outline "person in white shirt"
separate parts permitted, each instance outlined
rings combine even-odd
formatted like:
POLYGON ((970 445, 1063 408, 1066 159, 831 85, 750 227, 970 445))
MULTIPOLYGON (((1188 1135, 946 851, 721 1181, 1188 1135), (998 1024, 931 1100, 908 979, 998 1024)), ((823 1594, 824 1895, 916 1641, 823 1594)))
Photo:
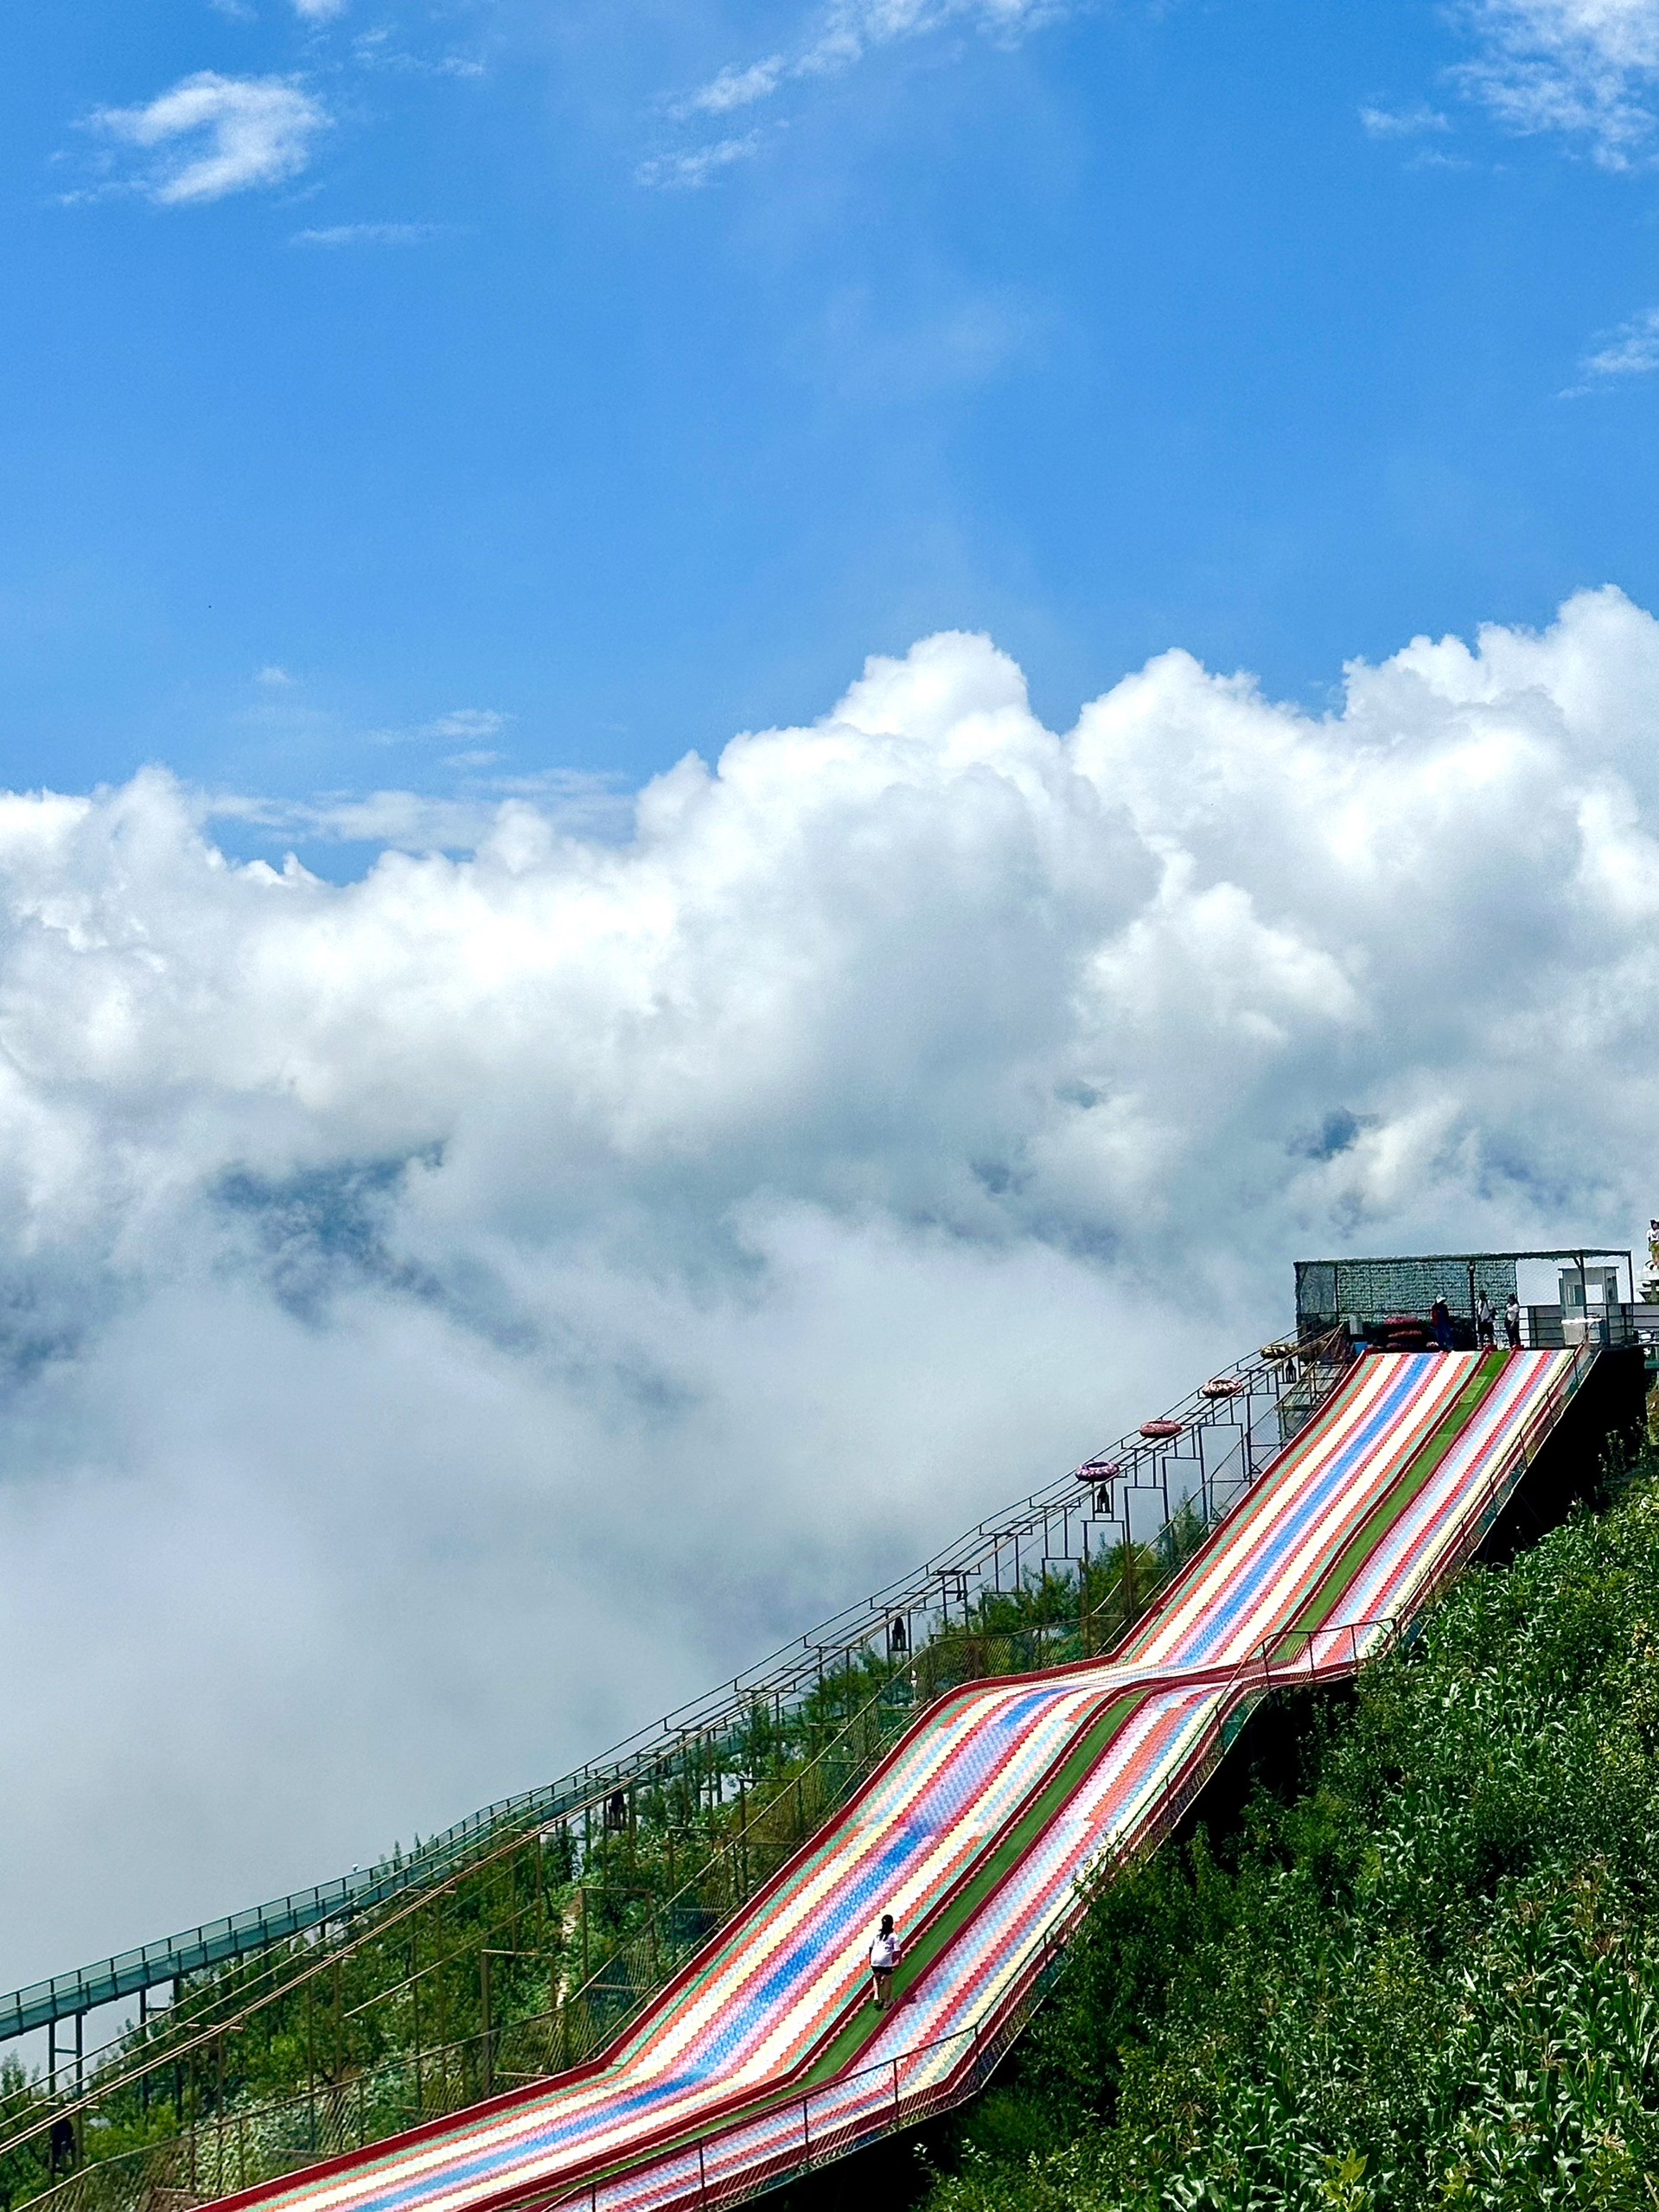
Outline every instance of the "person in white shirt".
POLYGON ((885 2009, 890 2002, 893 1973, 899 1954, 899 1946, 894 1929, 894 1922, 891 1914, 883 1914, 879 1928, 870 1947, 868 1959, 872 1978, 874 1999, 877 2010, 885 2009))

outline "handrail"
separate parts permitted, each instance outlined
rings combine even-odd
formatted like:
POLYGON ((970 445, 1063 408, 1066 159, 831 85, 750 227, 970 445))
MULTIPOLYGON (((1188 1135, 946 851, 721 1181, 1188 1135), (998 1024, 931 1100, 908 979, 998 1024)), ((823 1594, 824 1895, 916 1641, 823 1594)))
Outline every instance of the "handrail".
MULTIPOLYGON (((1308 1675, 1298 1664, 1276 1668, 1270 1654, 1291 1633, 1347 1639, 1347 1659, 1319 1662, 1317 1680, 1351 1672, 1387 1648, 1387 1640, 1362 1652, 1361 1637, 1395 1628, 1395 1616, 1383 1619, 1298 1629, 1292 1624, 1252 1649, 1216 1687, 1215 1710, 1177 1776, 1168 1776, 1129 1836, 1104 1852, 1087 1879, 1078 1884, 1062 1918, 1044 1929, 1009 1987, 966 2025, 814 2088, 692 2133, 624 2170, 632 2177, 661 2166, 697 2162, 697 2189, 688 2196, 660 2196, 659 2204, 733 2205, 825 2162, 828 2128, 821 2123, 826 2107, 857 2107, 858 2084, 882 2084, 884 2110, 841 2117, 840 2126, 854 2126, 858 2147, 942 2111, 978 2092, 1034 2008, 1101 1880, 1146 1856, 1176 1828, 1228 1747, 1225 1726, 1241 1704, 1308 1675), (738 2130, 766 2126, 785 2113, 801 2115, 801 2157, 787 2167, 778 2161, 758 2170, 748 2160, 742 2174, 710 2178, 708 2152, 738 2130), (959 2066, 915 2092, 906 2110, 902 2069, 954 2047, 968 2064, 966 2086, 959 2066), (820 2126, 811 2125, 814 2105, 820 2109, 820 2126), (887 2106, 884 2090, 890 2081, 895 2094, 887 2106)), ((597 2212, 602 2189, 621 2171, 613 2165, 589 2177, 565 2177, 547 2194, 526 2200, 540 2212, 586 2204, 597 2212)), ((837 2158, 854 2145, 839 2145, 828 2154, 837 2158)), ((1133 1680, 1116 1686, 1120 1695, 1133 1680)))
MULTIPOLYGON (((162 2050, 146 2050, 132 2064, 113 2073, 100 2072, 94 2081, 43 2107, 37 2098, 33 2118, 13 2134, 0 2133, 0 2156, 19 2149, 48 2132, 58 2120, 88 2110, 161 2068, 170 2068, 246 2031, 260 2009, 330 1973, 357 1946, 349 1944, 316 1957, 277 1987, 261 1992, 227 2016, 210 2022, 187 2037, 169 2040, 162 2050)), ((524 1847, 524 1836, 517 1833, 485 1857, 473 1860, 432 1890, 424 1891, 376 1925, 365 1940, 377 1940, 438 1895, 524 1847)), ((852 1714, 802 1767, 787 1777, 792 1789, 828 1760, 836 1749, 886 1698, 896 1674, 852 1714)), ((715 1866, 737 1863, 743 1847, 743 1839, 734 1839, 715 1849, 695 1877, 656 1907, 655 1919, 692 1892, 715 1866)), ((1034 1622, 1010 1634, 1041 1634, 1076 1629, 1082 1622, 1034 1622)), ((610 1954, 572 1997, 579 1997, 615 1964, 619 1953, 610 1954)), ((918 1661, 913 1659, 903 1671, 910 1679, 913 1696, 919 1695, 918 1661)), ((954 1629, 924 1648, 933 1651, 965 1634, 954 1629)), ((399 1992, 407 1981, 378 1991, 371 2004, 399 1992)), ((430 1960, 421 1973, 430 1973, 449 1961, 430 1960)), ((341 2017, 351 2018, 367 2007, 361 2005, 341 2017)))
MULTIPOLYGON (((997 1998, 965 2027, 809 2090, 727 2115, 627 2164, 633 2177, 696 2158, 695 2189, 656 2196, 658 2204, 734 2204, 801 2169, 954 2104, 979 2088, 1023 2025, 1101 1878, 1144 1856, 1179 1824, 1235 1737, 1238 1718, 1263 1697, 1284 1687, 1338 1680, 1413 1635, 1435 1594, 1477 1545, 1588 1373, 1598 1348, 1583 1344, 1473 1489, 1458 1495, 1457 1520, 1428 1571, 1410 1579, 1395 1612, 1353 1621, 1293 1619, 1226 1668, 1114 1668, 1113 1694, 1180 1680, 1211 1692, 1206 1718, 1178 1767, 1132 1814, 997 1998), (799 2112, 801 2146, 759 2165, 747 2159, 743 2174, 720 2172, 718 2145, 799 2112), (871 2085, 890 2076, 893 2094, 879 2111, 864 2109, 871 2085), (959 2058, 941 2069, 934 2062, 954 2044, 959 2058)), ((590 2202, 597 2212, 605 2174, 567 2176, 525 2203, 544 2208, 590 2202)), ((239 2131, 239 2117, 227 2113, 219 2121, 218 2190, 226 2187, 224 2130, 239 2131)), ((867 1705, 844 1721, 837 1743, 869 1713, 867 1705)), ((62 2188, 98 2175, 95 2164, 62 2188)), ((530 2030, 552 2013, 517 2025, 530 2030)), ((192 2134, 192 2161, 201 2129, 192 2134)))
MULTIPOLYGON (((1086 1884, 1078 1884, 1062 1916, 1049 1927, 1011 1986, 966 2026, 785 2102, 706 2131, 629 2169, 630 2175, 697 2155, 696 2193, 658 2198, 660 2206, 695 2203, 699 2210, 741 2202, 825 2160, 822 2125, 814 2159, 812 2101, 848 2104, 848 2092, 861 2081, 893 2080, 892 2112, 858 2116, 852 2147, 860 2147, 958 2105, 979 2090, 1036 2006, 1047 1976, 1086 1912, 1095 1882, 1145 1857, 1177 1828, 1229 1748, 1227 1728, 1241 1709, 1283 1687, 1337 1680, 1380 1659, 1418 1631, 1425 1610, 1491 1527, 1494 1507, 1529 1465, 1583 1380, 1598 1348, 1580 1344, 1569 1366, 1485 1476, 1452 1543, 1396 1613, 1350 1622, 1286 1623, 1239 1661, 1216 1695, 1211 1714, 1178 1774, 1170 1775, 1132 1831, 1101 1857, 1086 1884), (742 2171, 709 2182, 708 2151, 737 2129, 756 2126, 780 2109, 801 2113, 802 2156, 791 2170, 746 2163, 742 2171), (965 2062, 921 2093, 926 2106, 903 2110, 900 2067, 955 2044, 965 2062), (1286 1661, 1279 1656, 1299 1637, 1300 1656, 1286 1661)), ((603 2174, 532 2200, 539 2212, 585 2204, 599 2212, 603 2174)))
MULTIPOLYGON (((885 1632, 893 1618, 931 1614, 953 1580, 965 1584, 1067 1508, 1075 1513, 1080 1469, 1074 1469, 964 1534, 909 1577, 901 1578, 731 1678, 731 1684, 689 1700, 558 1782, 496 1801, 412 1849, 352 1873, 0 1996, 0 2042, 324 1927, 352 1921, 412 1889, 430 1891, 505 1827, 520 1836, 536 1826, 583 1816, 673 1756, 690 1736, 705 1737, 745 1721, 758 1699, 797 1695, 825 1664, 848 1658, 885 1632)), ((1339 1331, 1316 1342, 1247 1355, 1217 1372, 1244 1385, 1241 1396, 1271 1393, 1279 1401, 1305 1381, 1323 1382, 1309 1410, 1327 1395, 1341 1371, 1333 1359, 1339 1331)), ((1150 1441, 1136 1431, 1090 1456, 1080 1467, 1110 1457, 1120 1466, 1126 1488, 1150 1488, 1139 1476, 1172 1457, 1168 1445, 1150 1441)), ((1236 1428, 1237 1397, 1208 1400, 1200 1386, 1169 1412, 1184 1430, 1236 1428)))

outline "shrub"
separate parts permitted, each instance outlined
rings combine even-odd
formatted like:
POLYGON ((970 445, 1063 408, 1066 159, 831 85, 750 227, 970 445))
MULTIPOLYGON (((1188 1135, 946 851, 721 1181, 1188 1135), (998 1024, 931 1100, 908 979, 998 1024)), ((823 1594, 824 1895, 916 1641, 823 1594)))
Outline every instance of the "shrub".
POLYGON ((1644 2206, 1659 2198, 1659 1465, 1647 1463, 1606 1514, 1581 1514, 1505 1571, 1471 1570, 1430 1616, 1416 1645, 1369 1670, 1350 1709, 1331 1709, 1307 1740, 1303 1787, 1279 1798, 1259 1793, 1227 1845, 1166 1852, 1099 1897, 1054 1998, 1019 2052, 1013 2077, 967 2115, 927 2212, 1107 2212, 1107 2208, 1357 2208, 1644 2206))

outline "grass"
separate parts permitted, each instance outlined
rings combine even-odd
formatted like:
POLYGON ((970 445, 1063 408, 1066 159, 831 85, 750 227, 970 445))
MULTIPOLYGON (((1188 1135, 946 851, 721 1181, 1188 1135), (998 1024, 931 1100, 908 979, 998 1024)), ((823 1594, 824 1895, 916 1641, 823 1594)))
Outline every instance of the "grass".
POLYGON ((631 1789, 619 1827, 597 1820, 509 1839, 431 1897, 399 1903, 335 1951, 305 1938, 190 1979, 178 2008, 130 2031, 100 2057, 72 2139, 54 2144, 45 2125, 56 2107, 41 2079, 12 2065, 0 2071, 0 2212, 75 2175, 69 2212, 109 2212, 158 2185, 209 2196, 388 2133, 575 2062, 603 2039, 832 1813, 923 1705, 960 1683, 1061 1663, 1111 1646, 1204 1533, 1190 1511, 1153 1547, 1119 1546, 1077 1578, 1035 1577, 1020 1589, 981 1593, 960 1624, 911 1654, 839 1668, 781 1716, 760 1705, 722 1742, 694 1745, 660 1781, 631 1789))
POLYGON ((1659 2205, 1659 1456, 1650 1450, 1605 1514, 1581 1513, 1504 1571, 1471 1570, 1429 1617, 1418 1644, 1368 1670, 1351 1704, 1309 1708, 1299 1787, 1256 1795, 1226 1843, 1168 1851, 1101 1893, 1053 1999, 1020 2047, 1012 2074, 957 2124, 922 2197, 925 2212, 1177 2212, 1382 2208, 1659 2205))

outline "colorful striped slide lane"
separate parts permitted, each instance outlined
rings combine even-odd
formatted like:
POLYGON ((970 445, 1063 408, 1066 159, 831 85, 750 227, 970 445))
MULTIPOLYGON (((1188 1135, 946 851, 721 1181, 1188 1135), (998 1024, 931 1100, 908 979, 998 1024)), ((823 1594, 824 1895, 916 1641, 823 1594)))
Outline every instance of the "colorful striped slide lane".
POLYGON ((1292 1613, 1300 1613, 1360 1527, 1388 1496, 1455 1406, 1491 1384, 1493 1364, 1469 1355, 1368 1357, 1316 1421, 1273 1463, 1223 1522, 1163 1604, 1115 1658, 1120 1666, 1187 1666, 1239 1659, 1292 1613))
POLYGON ((1047 1940, 1076 1909, 1076 1884, 1106 1852, 1133 1846, 1158 1815, 1166 1792, 1213 1751, 1225 1712, 1250 1690, 1240 1672, 1268 1640, 1293 1628, 1318 1671, 1350 1664, 1381 1611, 1407 1609, 1457 1547, 1521 1437, 1565 1396, 1572 1354, 1370 1355, 1206 1540, 1164 1601, 1113 1659, 961 1690, 928 1709, 860 1790, 598 2060, 562 2076, 230 2200, 298 2212, 465 2212, 577 2198, 609 2212, 743 2194, 743 2183, 801 2164, 803 2126, 858 2132, 961 2062, 967 2037, 1024 1989, 1047 1940), (880 2017, 865 2001, 864 1941, 878 1912, 892 1910, 907 1938, 899 2006, 880 2017))
MULTIPOLYGON (((1147 1690, 1101 1761, 1016 1871, 869 2043, 855 2069, 705 2145, 701 2154, 680 2151, 648 2168, 613 2177, 582 2197, 604 2212, 635 2212, 698 2198, 737 2200, 744 2180, 788 2173, 839 2139, 850 2144, 881 2131, 896 2113, 916 2113, 975 2058, 971 2032, 1027 1982, 1048 1935, 1075 1909, 1078 1880, 1146 1825, 1168 1776, 1186 1768, 1216 1731, 1234 1677, 1219 1686, 1209 1669, 1199 1683, 1147 1690)), ((1429 1431, 1406 1489, 1420 1547, 1402 1577, 1400 1546, 1390 1540, 1381 1549, 1395 1563, 1392 1580, 1362 1573, 1349 1583, 1324 1635, 1337 1635, 1345 1624, 1372 1625, 1361 1599, 1379 1587, 1420 1590, 1439 1557, 1453 1556, 1463 1520, 1450 1526, 1447 1500, 1456 1485, 1478 1510, 1518 1436, 1560 1394, 1574 1365, 1570 1354, 1492 1362, 1483 1377, 1474 1359, 1434 1379, 1441 1386, 1424 1401, 1472 1404, 1476 1410, 1450 1450, 1429 1431)), ((1340 1661, 1319 1671, 1347 1671, 1353 1646, 1343 1632, 1340 1661)), ((1353 1431, 1352 1418, 1331 1421, 1332 1431, 1353 1431)))

